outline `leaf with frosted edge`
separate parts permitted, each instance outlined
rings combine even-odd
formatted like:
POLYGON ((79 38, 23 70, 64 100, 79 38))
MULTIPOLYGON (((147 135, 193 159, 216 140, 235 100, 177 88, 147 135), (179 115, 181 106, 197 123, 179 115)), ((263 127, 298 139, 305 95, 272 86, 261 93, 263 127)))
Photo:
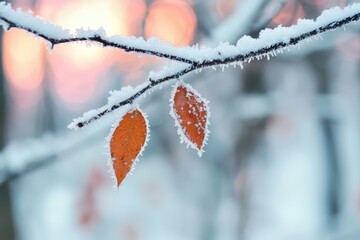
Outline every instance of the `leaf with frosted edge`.
POLYGON ((144 148, 148 139, 148 126, 147 121, 143 113, 139 109, 135 109, 130 111, 126 113, 115 128, 111 132, 109 136, 109 154, 111 158, 111 164, 116 182, 116 186, 119 186, 126 176, 132 169, 137 158, 140 155, 144 148))
POLYGON ((203 152, 203 148, 206 142, 209 132, 208 130, 209 120, 208 120, 210 113, 208 106, 208 102, 199 95, 189 84, 185 84, 179 81, 178 81, 174 88, 172 96, 170 100, 170 105, 171 109, 170 112, 171 116, 175 119, 175 124, 178 128, 178 133, 181 138, 181 142, 186 142, 190 146, 198 151, 198 155, 201 156, 203 152))

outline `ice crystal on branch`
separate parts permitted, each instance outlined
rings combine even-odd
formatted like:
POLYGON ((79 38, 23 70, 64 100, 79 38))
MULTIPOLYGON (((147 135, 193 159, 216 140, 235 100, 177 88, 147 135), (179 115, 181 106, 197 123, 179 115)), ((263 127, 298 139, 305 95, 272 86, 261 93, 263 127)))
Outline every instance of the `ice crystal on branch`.
MULTIPOLYGON (((155 87, 160 86, 167 82, 178 78, 194 71, 200 71, 205 68, 211 68, 215 69, 221 66, 226 67, 230 64, 236 67, 238 65, 243 69, 243 62, 249 62, 253 60, 260 60, 264 57, 268 59, 282 53, 284 48, 290 50, 290 46, 299 46, 306 40, 318 37, 322 33, 333 30, 360 19, 360 4, 352 4, 343 9, 336 7, 325 11, 315 20, 308 20, 300 19, 297 25, 289 27, 278 26, 276 29, 266 29, 261 31, 258 38, 253 38, 249 36, 244 36, 238 41, 236 45, 230 45, 227 43, 223 43, 214 48, 208 48, 203 46, 183 47, 178 49, 186 53, 187 59, 191 59, 192 63, 188 63, 185 61, 177 61, 165 66, 161 72, 157 73, 151 72, 149 78, 149 82, 142 86, 138 91, 128 98, 121 101, 111 106, 108 105, 106 110, 99 111, 98 114, 87 120, 83 121, 78 120, 73 122, 72 126, 82 127, 90 123, 115 109, 133 102, 136 99, 155 87)), ((163 50, 160 46, 159 50, 163 50)))
POLYGON ((178 81, 173 88, 172 96, 170 99, 170 115, 174 118, 180 137, 180 142, 185 142, 189 146, 190 146, 198 151, 198 155, 201 156, 208 137, 209 131, 208 129, 210 112, 209 110, 208 103, 205 99, 201 98, 200 94, 193 89, 189 84, 185 84, 180 81, 178 81))
MULTIPOLYGON (((106 105, 86 113, 81 117, 73 120, 69 127, 75 129, 81 128, 116 110, 123 117, 111 132, 109 138, 109 155, 116 180, 118 186, 122 181, 127 173, 132 169, 134 162, 142 151, 148 138, 148 127, 146 118, 142 112, 137 108, 138 100, 157 87, 161 87, 172 80, 177 79, 191 72, 209 68, 216 70, 220 67, 223 71, 230 65, 243 67, 243 63, 264 58, 270 59, 283 51, 292 47, 297 47, 313 38, 319 38, 322 33, 343 27, 349 23, 356 22, 360 19, 360 3, 355 3, 342 9, 337 7, 325 11, 315 20, 309 20, 299 19, 296 25, 288 27, 279 26, 273 29, 265 29, 261 31, 258 38, 243 36, 234 46, 224 42, 213 48, 199 46, 175 47, 168 43, 152 38, 145 40, 141 37, 108 36, 104 29, 92 30, 79 29, 73 33, 33 15, 31 12, 24 12, 20 9, 16 10, 12 9, 11 5, 0 1, 0 24, 5 31, 14 28, 19 28, 40 37, 49 43, 49 50, 59 44, 75 42, 97 43, 104 47, 111 47, 134 53, 152 55, 172 61, 164 67, 162 71, 157 73, 151 72, 147 80, 135 87, 126 87, 118 91, 112 91, 106 105)), ((210 112, 206 101, 189 85, 178 81, 175 86, 171 100, 171 114, 174 118, 182 141, 197 150, 200 157, 207 139, 210 112)))

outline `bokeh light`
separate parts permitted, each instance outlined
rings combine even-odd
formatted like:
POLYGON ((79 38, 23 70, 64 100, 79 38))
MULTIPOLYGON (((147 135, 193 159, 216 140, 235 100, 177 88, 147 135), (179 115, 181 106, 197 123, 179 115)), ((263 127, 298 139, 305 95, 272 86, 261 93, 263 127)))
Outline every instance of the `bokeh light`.
POLYGON ((45 69, 44 68, 44 52, 43 54, 44 44, 39 39, 21 30, 12 30, 4 34, 2 46, 3 50, 3 64, 5 76, 9 84, 10 94, 14 105, 24 109, 33 107, 40 99, 40 88, 44 78, 45 69))
POLYGON ((145 38, 155 37, 166 41, 171 43, 176 46, 188 45, 192 42, 195 30, 196 30, 196 17, 194 12, 190 5, 187 2, 179 0, 168 1, 166 0, 159 0, 151 4, 146 21, 145 30, 145 38))
POLYGON ((215 4, 216 10, 217 13, 220 18, 224 18, 228 17, 232 13, 236 6, 236 4, 241 4, 240 1, 232 0, 216 0, 215 4))
MULTIPOLYGON (((54 80, 54 86, 57 93, 64 101, 70 104, 75 103, 84 103, 89 100, 94 93, 96 88, 97 81, 101 73, 106 71, 112 65, 115 53, 93 44, 89 46, 84 43, 80 44, 67 44, 56 46, 54 52, 48 56, 48 60, 55 77, 54 80)), ((74 32, 78 29, 96 29, 103 27, 108 35, 123 34, 129 34, 130 30, 122 18, 126 13, 125 9, 120 5, 118 1, 90 1, 86 0, 74 1, 62 5, 53 9, 49 8, 49 2, 45 0, 40 6, 40 11, 41 15, 46 16, 57 24, 74 32), (47 6, 42 9, 41 6, 47 6)))
POLYGON ((29 90, 35 89, 39 87, 42 81, 44 76, 43 53, 44 44, 37 38, 21 30, 13 30, 3 35, 3 49, 4 69, 6 77, 9 81, 10 84, 17 88, 29 90))
POLYGON ((294 0, 289 0, 286 4, 276 16, 272 19, 272 23, 275 25, 292 26, 290 25, 296 24, 298 19, 300 18, 304 18, 304 10, 302 6, 298 1, 294 0))

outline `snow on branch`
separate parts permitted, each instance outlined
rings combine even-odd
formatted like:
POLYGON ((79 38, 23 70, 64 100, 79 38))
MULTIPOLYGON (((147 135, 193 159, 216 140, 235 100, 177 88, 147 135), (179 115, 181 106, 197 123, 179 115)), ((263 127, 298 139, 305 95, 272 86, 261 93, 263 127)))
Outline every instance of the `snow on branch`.
POLYGON ((95 140, 105 136, 109 126, 113 120, 112 118, 107 118, 95 127, 90 128, 86 131, 80 131, 76 132, 72 131, 59 134, 52 133, 48 133, 38 138, 28 139, 24 139, 12 142, 0 151, 0 185, 6 182, 11 181, 19 177, 36 170, 49 165, 55 162, 63 156, 69 154, 79 151, 85 147, 93 146, 93 145, 98 143, 95 140))
POLYGON ((177 48, 168 43, 159 40, 155 38, 151 38, 146 41, 141 37, 107 36, 103 28, 96 30, 90 30, 78 29, 74 34, 67 30, 44 20, 38 16, 33 16, 32 12, 24 12, 20 9, 14 10, 9 3, 4 2, 0 2, 0 25, 6 30, 13 28, 22 29, 44 39, 48 42, 50 51, 56 45, 64 43, 77 42, 92 42, 101 44, 104 47, 112 47, 122 49, 127 52, 135 52, 141 54, 153 55, 159 57, 191 64, 195 62, 196 56, 191 53, 191 48, 189 47, 177 48), (194 56, 194 58, 186 58, 189 56, 194 56))
POLYGON ((43 20, 39 17, 34 17, 31 12, 24 12, 19 9, 15 11, 10 5, 0 1, 0 25, 6 30, 13 28, 19 28, 34 34, 49 42, 49 50, 58 44, 73 42, 95 42, 107 47, 119 48, 129 52, 152 55, 176 61, 169 64, 160 73, 150 73, 149 79, 135 88, 127 87, 119 91, 112 92, 107 104, 101 108, 85 113, 82 117, 75 119, 68 128, 80 128, 123 106, 133 104, 146 93, 171 80, 176 79, 192 71, 200 71, 204 68, 226 67, 230 64, 235 66, 265 57, 269 58, 292 46, 299 46, 303 41, 319 37, 321 33, 342 27, 349 23, 358 21, 360 17, 360 3, 355 3, 342 9, 337 7, 325 11, 315 20, 309 20, 299 19, 297 25, 286 27, 279 26, 274 29, 266 29, 261 31, 258 38, 252 38, 248 36, 244 36, 238 40, 237 44, 222 43, 214 49, 202 46, 182 47, 175 47, 168 43, 152 38, 146 41, 142 38, 118 36, 106 36, 104 29, 94 30, 78 30, 73 34, 69 31, 43 20))
POLYGON ((150 90, 173 79, 177 79, 184 75, 193 71, 201 71, 201 69, 211 67, 215 69, 219 66, 226 67, 230 64, 234 66, 239 65, 242 67, 243 62, 249 62, 255 59, 259 60, 266 56, 269 59, 291 46, 299 46, 304 40, 308 41, 313 38, 319 38, 321 33, 333 30, 344 26, 350 23, 360 20, 360 4, 355 3, 342 9, 338 7, 326 10, 315 20, 299 19, 297 25, 289 27, 278 26, 276 29, 266 29, 261 31, 258 38, 252 38, 249 36, 244 36, 238 41, 236 45, 230 45, 224 42, 215 48, 197 47, 193 47, 199 60, 191 64, 178 63, 174 65, 167 65, 160 73, 150 73, 148 81, 129 91, 129 88, 119 91, 118 97, 114 94, 108 99, 108 104, 98 109, 85 113, 82 117, 74 119, 69 128, 76 129, 81 128, 117 109, 126 105, 130 105, 150 90), (115 98, 120 100, 116 103, 113 102, 115 98), (131 95, 125 98, 121 98, 125 95, 131 95))

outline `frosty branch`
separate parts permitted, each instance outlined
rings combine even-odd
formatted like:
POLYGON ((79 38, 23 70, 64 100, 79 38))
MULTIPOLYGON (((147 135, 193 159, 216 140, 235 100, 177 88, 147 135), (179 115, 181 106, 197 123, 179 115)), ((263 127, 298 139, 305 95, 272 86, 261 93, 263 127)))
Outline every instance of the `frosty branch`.
MULTIPOLYGON (((224 43, 214 48, 209 48, 202 46, 184 47, 178 48, 164 42, 154 39, 144 40, 143 38, 116 36, 108 37, 103 29, 95 30, 77 30, 75 34, 71 34, 66 30, 19 10, 15 12, 8 4, 0 3, 0 24, 6 30, 13 28, 20 28, 46 40, 49 44, 49 50, 58 44, 73 42, 99 43, 104 47, 120 48, 127 52, 134 52, 138 54, 148 54, 173 61, 165 66, 164 70, 158 73, 150 73, 148 80, 136 87, 125 87, 119 91, 111 93, 107 105, 95 110, 85 113, 82 118, 75 119, 68 127, 73 128, 81 128, 117 109, 121 110, 121 119, 116 123, 110 133, 108 154, 114 177, 119 185, 128 173, 132 169, 136 159, 143 150, 148 140, 148 126, 146 117, 137 106, 138 100, 148 92, 165 83, 194 71, 200 71, 205 68, 228 67, 229 63, 235 67, 238 65, 265 57, 270 58, 292 46, 298 46, 305 41, 320 37, 322 33, 342 27, 353 22, 357 22, 360 18, 360 4, 353 4, 343 9, 335 8, 323 12, 315 21, 299 19, 297 26, 285 27, 280 26, 274 29, 266 29, 260 32, 259 37, 255 39, 248 36, 241 37, 235 45, 224 43)), ((175 121, 181 140, 196 150, 201 157, 208 135, 208 119, 210 114, 207 101, 189 85, 179 80, 175 85, 170 102, 170 112, 175 121)))
POLYGON ((108 37, 106 35, 104 29, 99 29, 95 31, 89 30, 78 29, 75 37, 69 31, 45 21, 39 17, 32 16, 31 13, 25 13, 20 10, 14 11, 10 6, 4 2, 0 2, 0 23, 4 29, 9 30, 12 28, 16 28, 24 30, 46 40, 49 44, 49 49, 53 49, 57 45, 65 43, 78 42, 92 42, 101 44, 104 47, 111 47, 121 49, 127 52, 134 52, 140 54, 146 54, 190 64, 195 63, 192 60, 176 55, 175 48, 168 44, 155 39, 148 41, 148 43, 141 38, 120 36, 108 37), (154 47, 159 44, 160 45, 167 45, 167 52, 162 52, 154 47), (171 53, 173 50, 175 53, 171 53))
POLYGON ((265 56, 270 57, 282 52, 284 48, 297 45, 303 41, 319 35, 322 33, 342 27, 352 22, 358 21, 360 17, 360 4, 354 4, 343 9, 337 8, 326 11, 315 21, 309 20, 302 20, 296 25, 288 28, 284 27, 279 27, 273 30, 267 29, 261 32, 259 38, 255 39, 245 36, 239 40, 236 46, 222 44, 215 48, 197 47, 199 46, 177 48, 159 40, 151 39, 146 41, 142 38, 118 36, 107 37, 103 28, 95 31, 89 30, 78 30, 76 35, 74 36, 68 31, 34 16, 29 13, 25 13, 20 10, 14 11, 9 4, 1 2, 0 9, 0 23, 5 29, 18 28, 34 34, 48 41, 50 50, 57 44, 73 42, 94 42, 99 43, 104 47, 112 47, 122 49, 127 52, 134 52, 140 54, 147 54, 180 62, 187 65, 169 71, 165 74, 150 75, 148 83, 130 96, 116 103, 109 104, 93 112, 93 116, 84 118, 77 118, 70 126, 76 128, 81 128, 109 113, 125 105, 132 104, 137 99, 155 87, 173 79, 179 78, 187 73, 205 68, 223 66, 229 64, 242 65, 242 62, 249 62, 254 59, 260 59, 265 56))
MULTIPOLYGON (((64 155, 69 155, 89 145, 89 139, 97 139, 102 138, 102 132, 107 131, 108 127, 111 123, 111 119, 107 120, 103 119, 100 124, 87 129, 87 131, 72 132, 65 135, 54 135, 45 134, 44 136, 34 139, 21 140, 21 142, 7 144, 6 148, 1 150, 0 157, 0 184, 13 180, 44 167, 48 166, 64 155), (43 147, 36 147, 33 145, 43 146, 45 143, 55 148, 46 148, 46 152, 43 147), (18 148, 22 149, 23 153, 19 159, 18 148)), ((232 14, 229 19, 216 28, 211 30, 210 38, 206 39, 206 43, 219 42, 218 38, 226 36, 226 39, 238 39, 242 32, 253 32, 258 31, 266 26, 271 20, 281 9, 288 0, 280 0, 268 1, 260 0, 268 4, 261 4, 261 2, 257 2, 257 6, 253 7, 254 2, 247 1, 241 7, 236 9, 232 14), (264 8, 271 5, 276 7, 270 12, 264 13, 264 8), (253 19, 260 19, 254 25, 253 19), (244 17, 244 7, 247 13, 244 17), (249 5, 252 5, 251 10, 249 10, 249 5), (238 29, 242 29, 239 31, 234 31, 238 29), (263 16, 259 18, 260 14, 263 16)), ((143 107, 152 101, 150 98, 148 101, 143 103, 143 107)), ((208 18, 204 15, 198 15, 199 18, 208 18)), ((148 97, 154 98, 158 93, 148 97)))
MULTIPOLYGON (((260 47, 259 49, 238 54, 223 57, 225 51, 219 47, 217 49, 217 54, 218 56, 212 59, 206 59, 195 62, 178 71, 171 72, 163 77, 156 78, 149 77, 149 83, 138 91, 126 99, 110 106, 106 106, 106 109, 102 109, 95 115, 85 120, 79 119, 74 121, 71 126, 74 127, 81 128, 109 113, 125 105, 132 104, 137 99, 156 86, 173 79, 177 79, 184 75, 193 71, 211 67, 223 66, 229 64, 238 64, 242 66, 242 62, 249 62, 254 59, 260 59, 265 56, 270 57, 282 52, 281 50, 290 46, 295 46, 302 42, 303 40, 310 39, 319 35, 322 33, 342 27, 352 22, 358 21, 360 17, 360 5, 357 5, 357 11, 349 16, 345 16, 341 19, 335 21, 331 21, 321 26, 312 28, 312 29, 300 34, 291 37, 284 41, 280 41, 260 47)), ((241 38, 236 46, 240 45, 242 39, 241 38)), ((285 29, 281 27, 274 30, 285 29)), ((292 27, 302 26, 300 24, 292 27)), ((205 49, 205 51, 212 51, 209 49, 205 49)), ((252 40, 256 41, 256 39, 250 39, 252 40)))

